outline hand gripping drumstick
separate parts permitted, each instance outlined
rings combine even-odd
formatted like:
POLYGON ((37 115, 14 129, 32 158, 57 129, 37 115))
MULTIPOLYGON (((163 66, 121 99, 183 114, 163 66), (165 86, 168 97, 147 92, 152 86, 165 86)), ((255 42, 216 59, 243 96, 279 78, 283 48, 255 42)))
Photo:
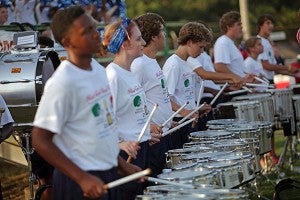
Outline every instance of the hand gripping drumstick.
POLYGON ((195 187, 193 185, 183 184, 175 182, 165 180, 151 177, 146 176, 145 179, 151 182, 154 182, 163 184, 177 186, 182 188, 186 188, 195 189, 195 187))
POLYGON ((180 124, 173 128, 163 133, 162 136, 163 137, 175 131, 188 124, 194 121, 196 118, 193 118, 189 120, 181 124, 180 124))
POLYGON ((199 91, 198 98, 197 99, 197 103, 196 107, 198 107, 200 103, 201 98, 204 90, 204 82, 201 78, 200 85, 201 85, 199 91))
POLYGON ((210 105, 213 105, 214 103, 224 90, 228 85, 228 82, 226 82, 221 89, 213 99, 210 103, 210 105))
POLYGON ((177 123, 180 124, 183 122, 196 112, 204 106, 205 104, 204 103, 202 104, 201 105, 197 107, 191 112, 186 116, 177 123))
POLYGON ((254 92, 252 90, 245 86, 241 87, 251 93, 254 92))
POLYGON ((115 187, 126 183, 131 181, 142 177, 150 174, 151 172, 150 168, 147 168, 147 169, 133 174, 119 179, 111 182, 107 184, 103 185, 104 189, 110 189, 115 187))
POLYGON ((166 120, 161 126, 163 127, 171 120, 172 120, 186 105, 190 103, 188 101, 183 105, 175 112, 169 117, 170 118, 166 120))
POLYGON ((256 76, 255 75, 254 79, 264 84, 269 85, 269 82, 267 82, 263 80, 256 76))
MULTIPOLYGON (((157 109, 158 105, 159 104, 155 104, 146 122, 139 135, 137 142, 139 144, 146 130, 148 125, 149 125, 152 118, 156 109, 157 109)), ((127 160, 127 163, 130 163, 132 161, 132 157, 129 156, 127 160)))

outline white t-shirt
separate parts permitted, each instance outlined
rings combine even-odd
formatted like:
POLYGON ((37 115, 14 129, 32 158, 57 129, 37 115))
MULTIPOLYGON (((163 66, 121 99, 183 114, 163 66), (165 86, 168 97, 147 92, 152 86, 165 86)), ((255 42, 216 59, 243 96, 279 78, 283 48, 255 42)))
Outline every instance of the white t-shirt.
MULTIPOLYGON (((141 56, 143 57, 139 57, 134 60, 131 66, 131 71, 136 74, 138 80, 143 87, 146 94, 147 99, 149 107, 149 111, 153 109, 153 104, 157 102, 158 106, 152 118, 152 122, 158 125, 163 124, 173 113, 165 77, 156 59, 152 59, 145 55, 141 56)), ((171 127, 171 121, 164 127, 163 126, 164 132, 171 127)))
POLYGON ((214 62, 217 63, 222 63, 226 64, 229 70, 240 77, 243 77, 247 75, 243 72, 244 65, 243 67, 243 57, 241 53, 235 44, 234 41, 227 36, 225 35, 221 35, 216 41, 214 47, 214 62))
MULTIPOLYGON (((254 60, 252 57, 248 56, 244 61, 245 67, 245 71, 246 73, 250 73, 254 74, 258 76, 262 75, 266 77, 265 70, 264 70, 262 65, 261 60, 254 60)), ((269 88, 266 87, 255 87, 255 90, 258 91, 264 91, 269 88)))
POLYGON ((175 54, 172 54, 166 61, 163 67, 163 71, 166 78, 166 84, 168 88, 170 96, 173 96, 176 103, 181 106, 187 102, 189 100, 189 104, 184 108, 190 110, 195 109, 196 106, 195 101, 195 79, 195 74, 187 62, 187 61, 183 60, 175 54))
POLYGON ((6 103, 1 95, 0 96, 0 108, 4 109, 4 113, 3 111, 0 121, 0 125, 3 126, 6 124, 13 122, 14 122, 14 121, 8 108, 6 104, 6 103))
MULTIPOLYGON (((200 64, 201 62, 201 66, 204 70, 212 72, 215 72, 214 66, 212 62, 211 58, 205 51, 198 56, 199 57, 193 58, 197 60, 200 64)), ((211 80, 204 80, 204 87, 211 88, 216 90, 220 90, 220 86, 216 84, 211 80)), ((196 98, 198 97, 201 84, 201 78, 198 76, 196 76, 195 83, 196 84, 195 89, 195 94, 196 98)), ((204 97, 212 97, 214 96, 210 93, 205 93, 205 91, 202 95, 202 99, 204 97)), ((188 61, 190 61, 193 59, 190 57, 189 56, 188 61)))
MULTIPOLYGON (((263 53, 259 54, 258 59, 261 60, 267 61, 271 64, 275 64, 277 63, 275 58, 273 49, 271 44, 269 40, 258 35, 256 36, 260 38, 261 38, 261 43, 263 47, 263 53)), ((276 72, 267 70, 264 69, 265 74, 267 79, 272 80, 276 72)))
POLYGON ((16 0, 15 3, 16 21, 20 23, 29 23, 33 25, 37 24, 36 23, 35 14, 34 16, 35 8, 35 0, 29 0, 26 4, 24 0, 16 0))
POLYGON ((106 74, 105 69, 94 60, 91 62, 92 71, 83 70, 75 66, 67 60, 64 60, 46 83, 43 96, 42 97, 33 124, 38 127, 49 130, 54 133, 53 141, 65 155, 83 170, 107 170, 117 165, 117 157, 119 152, 118 143, 118 136, 115 130, 115 123, 112 108, 112 98, 106 74))
POLYGON ((244 61, 245 68, 245 72, 247 73, 251 73, 257 75, 257 76, 261 75, 265 76, 265 73, 262 65, 261 60, 254 60, 252 57, 248 56, 244 61))
MULTIPOLYGON (((147 106, 146 97, 145 93, 142 86, 137 79, 135 74, 130 71, 126 70, 122 68, 118 65, 114 63, 110 63, 106 68, 106 70, 109 82, 113 97, 113 101, 114 111, 116 117, 117 131, 119 135, 119 138, 121 141, 126 140, 137 141, 140 133, 144 126, 147 120, 150 111, 147 106)), ((150 127, 148 126, 144 135, 141 140, 141 142, 151 139, 150 132, 150 127)))

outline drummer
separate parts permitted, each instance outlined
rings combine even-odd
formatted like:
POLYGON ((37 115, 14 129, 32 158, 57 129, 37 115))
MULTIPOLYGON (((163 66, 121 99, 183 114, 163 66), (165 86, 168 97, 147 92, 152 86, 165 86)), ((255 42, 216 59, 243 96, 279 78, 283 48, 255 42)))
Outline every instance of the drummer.
MULTIPOLYGON (((179 46, 175 52, 175 54, 171 55, 166 61, 163 67, 163 71, 166 78, 166 85, 168 88, 170 96, 173 111, 176 111, 188 101, 189 103, 186 107, 179 112, 179 116, 175 117, 173 121, 179 121, 192 112, 196 109, 195 84, 195 74, 188 64, 187 60, 189 56, 196 57, 200 55, 207 43, 206 38, 210 34, 208 29, 202 24, 197 22, 189 22, 182 26, 179 32, 178 42, 179 46)), ((199 130, 195 126, 198 122, 187 125, 176 132, 172 133, 172 143, 174 149, 178 148, 182 148, 184 143, 188 142, 188 137, 189 133, 199 130)), ((205 104, 201 111, 204 111, 205 114, 211 111, 211 106, 205 104)), ((190 118, 195 118, 197 122, 200 113, 195 112, 190 118)))
MULTIPOLYGON (((146 96, 150 110, 152 110, 154 102, 159 105, 153 116, 151 123, 156 124, 160 126, 165 123, 172 114, 173 114, 168 90, 165 84, 166 81, 163 73, 156 59, 157 52, 164 49, 165 42, 164 21, 162 17, 155 13, 146 13, 136 18, 135 20, 142 34, 142 36, 146 43, 143 50, 143 56, 136 58, 131 65, 131 71, 136 74, 139 81, 145 90, 146 96)), ((166 156, 165 154, 170 148, 169 139, 169 135, 164 137, 157 143, 150 146, 150 166, 153 176, 160 174, 165 167, 166 156)), ((172 126, 172 120, 161 128, 165 132, 172 126)), ((152 133, 161 134, 161 129, 151 130, 152 133)))
MULTIPOLYGON (((260 55, 263 51, 263 47, 261 42, 261 38, 257 37, 250 37, 250 38, 246 40, 245 44, 247 53, 248 53, 248 57, 244 60, 245 70, 246 73, 253 74, 262 79, 266 79, 266 75, 262 65, 261 60, 258 59, 259 53, 260 55)), ((267 87, 258 87, 254 89, 257 91, 263 91, 267 89, 267 87)))
MULTIPOLYGON (((130 68, 133 60, 143 55, 143 48, 145 42, 138 27, 135 22, 127 18, 124 18, 109 25, 105 28, 103 43, 108 52, 115 54, 114 60, 106 68, 108 79, 112 94, 112 99, 113 113, 116 117, 117 133, 121 143, 128 141, 134 141, 139 143, 140 149, 132 163, 143 169, 147 168, 149 165, 149 142, 153 144, 159 141, 161 134, 157 134, 157 132, 150 133, 150 129, 146 122, 150 112, 147 103, 145 91, 137 79, 135 74, 131 72, 130 68), (138 139, 145 125, 147 125, 145 132, 140 141, 138 139)), ((131 182, 120 187, 122 199, 134 199, 136 195, 143 193, 144 185, 135 182, 131 182)), ((126 151, 121 151, 120 154, 122 157, 127 159, 132 154, 129 154, 132 150, 130 152, 126 151)), ((151 124, 151 126, 158 126, 154 128, 160 133, 162 128, 159 125, 151 124)))
POLYGON ((242 36, 242 26, 240 13, 236 11, 231 11, 224 14, 221 18, 219 22, 220 28, 223 33, 223 35, 218 38, 215 43, 214 48, 214 61, 216 72, 225 73, 229 73, 234 74, 238 76, 242 79, 244 83, 248 82, 249 83, 254 82, 254 74, 246 74, 244 71, 243 57, 240 51, 234 43, 242 36))
POLYGON ((275 58, 274 53, 271 42, 270 43, 269 37, 271 34, 274 28, 274 18, 270 15, 266 14, 261 16, 257 19, 257 23, 258 33, 257 37, 261 38, 261 42, 263 46, 263 51, 260 55, 259 53, 258 59, 261 60, 264 71, 267 78, 270 82, 270 83, 274 83, 273 79, 275 74, 282 74, 294 76, 298 71, 297 68, 291 67, 293 66, 278 65, 275 58))
MULTIPOLYGON (((298 72, 299 71, 295 68, 291 66, 280 65, 276 64, 276 61, 273 50, 272 45, 269 39, 274 27, 274 20, 272 16, 267 14, 261 16, 257 19, 258 37, 261 38, 261 42, 263 46, 263 51, 257 58, 261 60, 263 68, 267 78, 270 82, 270 83, 274 83, 273 79, 275 74, 280 73, 278 74, 282 74, 291 75, 292 76, 298 72)), ((275 164, 278 162, 278 158, 275 153, 274 137, 272 137, 272 148, 271 155, 275 164)), ((290 126, 291 127, 292 126, 291 122, 287 122, 289 123, 284 123, 283 129, 284 131, 287 135, 292 135, 290 126)))
POLYGON ((105 70, 99 63, 92 59, 92 55, 98 52, 101 45, 99 34, 96 29, 96 25, 93 19, 79 6, 71 6, 71 7, 58 11, 54 17, 51 26, 55 39, 64 46, 68 53, 68 60, 64 60, 52 76, 46 83, 44 92, 39 105, 34 121, 34 127, 32 133, 32 144, 36 151, 55 168, 53 175, 53 199, 82 199, 86 198, 93 199, 120 199, 118 188, 113 188, 108 191, 104 188, 104 184, 112 181, 118 178, 118 173, 117 164, 119 167, 119 171, 125 174, 130 174, 142 170, 138 167, 127 163, 123 159, 118 156, 119 151, 118 144, 118 136, 115 130, 115 118, 112 116, 108 118, 107 113, 112 111, 111 104, 111 94, 105 70))

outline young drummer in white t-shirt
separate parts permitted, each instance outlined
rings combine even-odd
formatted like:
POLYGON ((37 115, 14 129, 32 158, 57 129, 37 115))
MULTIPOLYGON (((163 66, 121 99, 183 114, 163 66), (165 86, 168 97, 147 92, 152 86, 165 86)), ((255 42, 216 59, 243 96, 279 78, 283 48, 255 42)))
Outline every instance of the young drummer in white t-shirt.
MULTIPOLYGON (((175 53, 168 58, 163 67, 163 71, 166 78, 166 84, 168 88, 172 104, 173 111, 177 110, 188 101, 189 103, 179 114, 174 120, 180 121, 183 117, 187 116, 190 112, 194 111, 196 107, 195 86, 195 74, 189 65, 187 61, 188 57, 196 57, 200 55, 206 45, 206 38, 209 31, 204 25, 196 22, 190 22, 181 27, 179 34, 178 41, 179 46, 175 53)), ((171 134, 173 148, 181 148, 184 143, 188 142, 188 134, 194 131, 197 131, 197 127, 194 127, 194 122, 182 128, 175 132, 171 134)), ((199 116, 197 111, 189 118, 196 118, 197 121, 199 116)), ((207 105, 202 109, 209 113, 211 107, 207 105)))
MULTIPOLYGON (((145 92, 141 84, 137 79, 135 74, 131 72, 130 68, 133 60, 143 54, 143 47, 145 43, 138 27, 131 19, 125 18, 107 26, 105 29, 104 38, 103 42, 108 52, 114 53, 115 55, 113 62, 108 65, 106 69, 109 82, 113 97, 114 113, 116 117, 117 131, 119 135, 120 142, 125 141, 137 141, 142 130, 148 118, 150 111, 148 107, 145 92)), ((149 151, 149 140, 159 141, 160 134, 150 134, 150 128, 148 126, 140 142, 140 149, 132 163, 144 169, 148 167, 149 151)), ((144 187, 143 185, 136 182, 131 182, 121 186, 121 194, 123 199, 134 199, 137 194, 142 194, 144 187)), ((119 154, 124 158, 128 158, 128 152, 122 151, 119 154)))
MULTIPOLYGON (((247 53, 248 53, 248 57, 244 60, 245 69, 243 70, 247 73, 250 73, 255 75, 260 78, 266 78, 266 75, 262 65, 261 60, 258 59, 258 55, 262 53, 263 51, 263 47, 261 43, 261 38, 255 37, 250 37, 250 38, 246 40, 245 44, 247 53)), ((263 91, 269 88, 265 87, 256 87, 255 90, 258 91, 263 91)))
POLYGON ((218 38, 215 43, 214 48, 214 58, 215 68, 217 72, 226 73, 231 73, 236 75, 243 79, 243 83, 250 82, 254 82, 254 75, 250 74, 246 74, 244 71, 243 57, 241 53, 235 44, 235 41, 239 39, 242 35, 242 28, 241 17, 239 13, 235 11, 231 11, 224 14, 221 18, 219 23, 221 31, 223 32, 223 35, 218 38))
POLYGON ((72 199, 121 199, 117 188, 106 191, 103 185, 118 178, 117 167, 119 165, 119 171, 126 174, 130 174, 141 170, 139 167, 129 164, 123 159, 119 157, 118 138, 115 127, 116 123, 112 112, 112 105, 110 88, 104 68, 92 59, 93 54, 98 52, 101 46, 100 36, 97 31, 95 22, 80 6, 73 6, 57 12, 52 21, 51 27, 55 38, 68 51, 68 60, 63 61, 51 77, 46 83, 43 95, 40 102, 34 121, 34 127, 32 133, 32 144, 36 151, 47 161, 56 168, 53 174, 53 199, 59 200, 72 199))
MULTIPOLYGON (((150 110, 152 109, 154 102, 159 105, 152 119, 151 123, 160 126, 173 114, 171 103, 164 75, 156 59, 157 52, 164 49, 165 42, 164 21, 162 17, 154 13, 146 13, 136 18, 135 20, 142 34, 142 36, 146 43, 143 50, 144 55, 135 59, 131 66, 131 71, 136 74, 138 79, 145 90, 146 96, 150 110)), ((154 176, 160 174, 166 163, 166 157, 165 153, 170 149, 169 139, 169 135, 163 137, 160 142, 150 146, 150 167, 154 176)), ((172 120, 161 129, 157 129, 155 125, 151 131, 152 133, 161 134, 162 131, 167 131, 171 126, 172 120)))

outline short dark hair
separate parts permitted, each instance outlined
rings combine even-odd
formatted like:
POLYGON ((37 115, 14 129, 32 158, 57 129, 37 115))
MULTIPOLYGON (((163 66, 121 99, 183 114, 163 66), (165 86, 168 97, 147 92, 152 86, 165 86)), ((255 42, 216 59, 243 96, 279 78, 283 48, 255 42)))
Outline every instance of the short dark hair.
POLYGON ((265 23, 265 21, 269 20, 272 21, 273 24, 275 22, 273 17, 272 16, 268 14, 263 14, 265 15, 261 15, 257 20, 257 25, 258 31, 260 31, 260 27, 265 23))
POLYGON ((63 37, 65 37, 69 30, 75 20, 85 13, 84 9, 80 6, 73 6, 57 11, 52 20, 51 27, 55 40, 61 44, 61 41, 63 37))
POLYGON ((236 11, 230 11, 226 13, 224 13, 219 22, 219 27, 220 25, 221 32, 225 34, 228 31, 228 27, 230 27, 234 25, 234 23, 239 22, 241 19, 240 13, 236 11))
POLYGON ((164 25, 165 23, 162 17, 159 15, 155 13, 146 13, 134 19, 140 30, 143 38, 146 43, 145 47, 146 46, 149 45, 153 36, 158 36, 161 30, 161 25, 164 25))

